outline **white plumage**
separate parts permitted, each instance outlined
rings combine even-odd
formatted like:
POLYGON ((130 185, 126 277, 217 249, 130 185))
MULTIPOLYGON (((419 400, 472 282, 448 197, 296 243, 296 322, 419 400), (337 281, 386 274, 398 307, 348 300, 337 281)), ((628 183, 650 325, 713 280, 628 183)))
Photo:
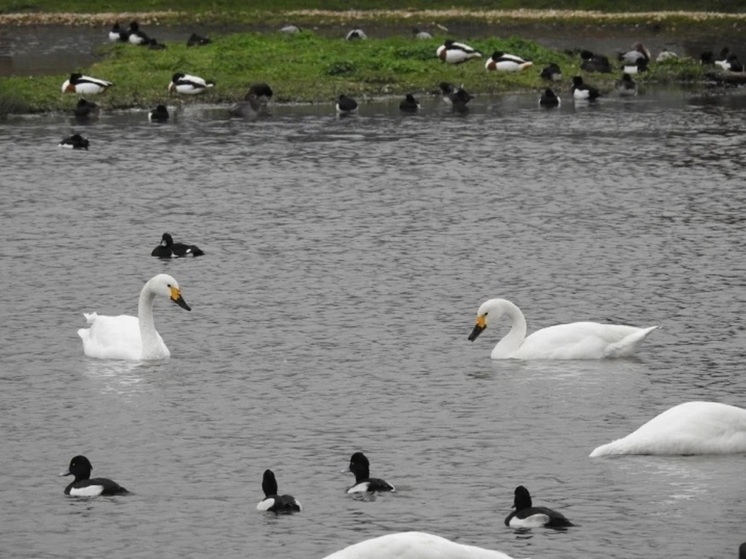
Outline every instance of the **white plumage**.
POLYGON ((403 532, 385 535, 355 544, 329 555, 324 559, 512 559, 507 554, 474 546, 460 544, 438 536, 422 532, 403 532))
POLYGON ((451 64, 459 64, 467 61, 473 58, 481 58, 481 53, 468 45, 448 39, 436 50, 437 56, 444 62, 451 64))
POLYGON ((209 81, 197 76, 181 73, 175 73, 173 76, 168 88, 169 92, 176 92, 182 94, 192 95, 202 93, 208 89, 214 87, 214 81, 209 81))
POLYGON ((80 95, 87 95, 98 94, 104 92, 114 84, 111 82, 83 75, 79 73, 72 73, 68 79, 64 81, 61 87, 62 93, 76 93, 80 95))
POLYGON ((679 455, 710 454, 722 454, 746 452, 746 409, 715 402, 693 401, 680 404, 665 411, 649 421, 628 436, 595 448, 589 457, 631 454, 679 455))
POLYGON ((138 316, 125 315, 113 316, 99 316, 96 312, 84 315, 91 327, 78 329, 78 334, 83 341, 85 355, 92 358, 134 360, 149 360, 166 359, 170 356, 170 352, 155 328, 153 317, 153 308, 154 300, 157 295, 167 297, 186 310, 191 310, 183 298, 178 284, 174 278, 166 274, 159 274, 147 282, 141 291, 138 306, 138 316))
POLYGON ((533 65, 533 62, 525 60, 518 56, 497 51, 495 51, 491 57, 485 62, 485 69, 489 71, 516 72, 523 70, 533 65))
POLYGON ((492 359, 597 359, 627 357, 633 355, 647 335, 658 327, 639 328, 631 326, 585 322, 577 322, 557 325, 541 329, 526 337, 527 327, 524 315, 516 305, 504 299, 490 299, 479 307, 475 326, 468 339, 474 341, 488 325, 505 315, 511 320, 511 330, 496 344, 491 353, 492 359))

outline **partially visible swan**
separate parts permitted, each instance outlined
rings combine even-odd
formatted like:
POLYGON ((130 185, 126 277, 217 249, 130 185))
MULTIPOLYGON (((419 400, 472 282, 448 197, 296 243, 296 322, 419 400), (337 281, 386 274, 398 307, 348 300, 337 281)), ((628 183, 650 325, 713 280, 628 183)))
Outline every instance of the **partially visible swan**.
POLYGON ((474 546, 456 543, 442 537, 422 532, 400 532, 369 539, 347 547, 328 556, 324 559, 512 559, 507 554, 474 546))
POLYGON ((527 327, 524 315, 516 305, 504 299, 490 299, 479 307, 475 326, 468 338, 473 342, 488 325, 505 315, 510 319, 512 324, 510 332, 500 340, 491 352, 491 359, 594 359, 627 357, 633 355, 647 335, 658 327, 641 328, 623 325, 604 324, 592 322, 579 322, 557 325, 539 330, 526 337, 527 327))
POLYGON ((138 306, 138 316, 123 315, 115 316, 100 316, 95 313, 83 313, 91 327, 78 329, 78 334, 83 340, 85 356, 103 359, 149 360, 165 359, 170 356, 170 352, 155 328, 153 317, 153 307, 155 296, 160 295, 169 298, 181 307, 189 311, 190 307, 183 298, 178 284, 174 278, 166 274, 159 274, 149 280, 141 290, 138 306))
POLYGON ((630 454, 665 455, 724 454, 746 452, 746 409, 715 402, 691 401, 674 406, 655 417, 627 436, 596 448, 589 457, 630 454))

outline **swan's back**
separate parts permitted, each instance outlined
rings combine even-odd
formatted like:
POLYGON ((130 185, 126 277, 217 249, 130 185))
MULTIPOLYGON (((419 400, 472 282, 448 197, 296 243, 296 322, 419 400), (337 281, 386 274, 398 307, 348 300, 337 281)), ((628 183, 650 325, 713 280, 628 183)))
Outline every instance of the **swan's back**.
POLYGON ((512 559, 507 555, 501 552, 468 545, 459 544, 438 536, 421 532, 403 532, 383 536, 367 540, 353 545, 329 555, 324 559, 512 559))
POLYGON ((525 339, 514 357, 521 358, 573 359, 598 359, 627 357, 633 355, 647 335, 658 327, 640 328, 632 326, 589 322, 577 322, 553 326, 536 331, 525 339))
POLYGON ((720 454, 746 452, 746 409, 715 402, 692 401, 681 404, 667 410, 649 421, 628 436, 598 447, 591 453, 591 457, 626 454, 686 455, 697 454, 720 454))
POLYGON ((87 357, 106 359, 140 360, 142 356, 142 343, 138 318, 134 316, 127 315, 111 316, 99 315, 95 313, 83 313, 90 327, 78 329, 78 334, 83 341, 84 353, 87 357))

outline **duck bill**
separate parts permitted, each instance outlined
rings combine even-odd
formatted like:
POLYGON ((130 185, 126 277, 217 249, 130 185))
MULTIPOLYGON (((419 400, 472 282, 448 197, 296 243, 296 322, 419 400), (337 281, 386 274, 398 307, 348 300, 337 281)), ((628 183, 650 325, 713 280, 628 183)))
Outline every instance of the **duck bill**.
POLYGON ((179 289, 172 286, 171 291, 171 300, 181 307, 187 310, 187 311, 191 311, 191 307, 187 304, 183 298, 179 289))
POLYGON ((476 323, 471 333, 468 337, 468 341, 474 341, 486 328, 486 321, 483 315, 476 318, 476 323))
POLYGON ((58 477, 62 477, 72 475, 70 471, 69 470, 65 470, 61 472, 60 472, 58 476, 58 477))

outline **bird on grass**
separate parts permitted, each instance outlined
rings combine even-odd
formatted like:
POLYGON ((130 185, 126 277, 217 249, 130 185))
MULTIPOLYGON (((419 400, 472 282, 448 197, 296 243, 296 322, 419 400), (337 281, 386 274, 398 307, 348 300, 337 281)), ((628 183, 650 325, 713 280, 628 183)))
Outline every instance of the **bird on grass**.
POLYGON ((214 87, 215 83, 214 81, 209 81, 197 76, 181 73, 175 73, 173 76, 168 88, 171 93, 176 92, 181 94, 192 95, 204 93, 207 89, 214 87))
POLYGON ((457 42, 451 39, 447 39, 436 51, 437 56, 442 62, 450 64, 460 64, 465 62, 474 58, 481 58, 482 54, 478 51, 470 46, 464 43, 457 42))
POLYGON ((63 93, 76 93, 82 95, 94 95, 104 92, 115 84, 111 82, 77 73, 72 73, 68 79, 63 82, 61 89, 63 93))
POLYGON ((486 70, 491 71, 514 72, 521 71, 533 65, 533 62, 525 60, 518 56, 499 51, 495 51, 490 58, 486 61, 485 66, 486 70))

